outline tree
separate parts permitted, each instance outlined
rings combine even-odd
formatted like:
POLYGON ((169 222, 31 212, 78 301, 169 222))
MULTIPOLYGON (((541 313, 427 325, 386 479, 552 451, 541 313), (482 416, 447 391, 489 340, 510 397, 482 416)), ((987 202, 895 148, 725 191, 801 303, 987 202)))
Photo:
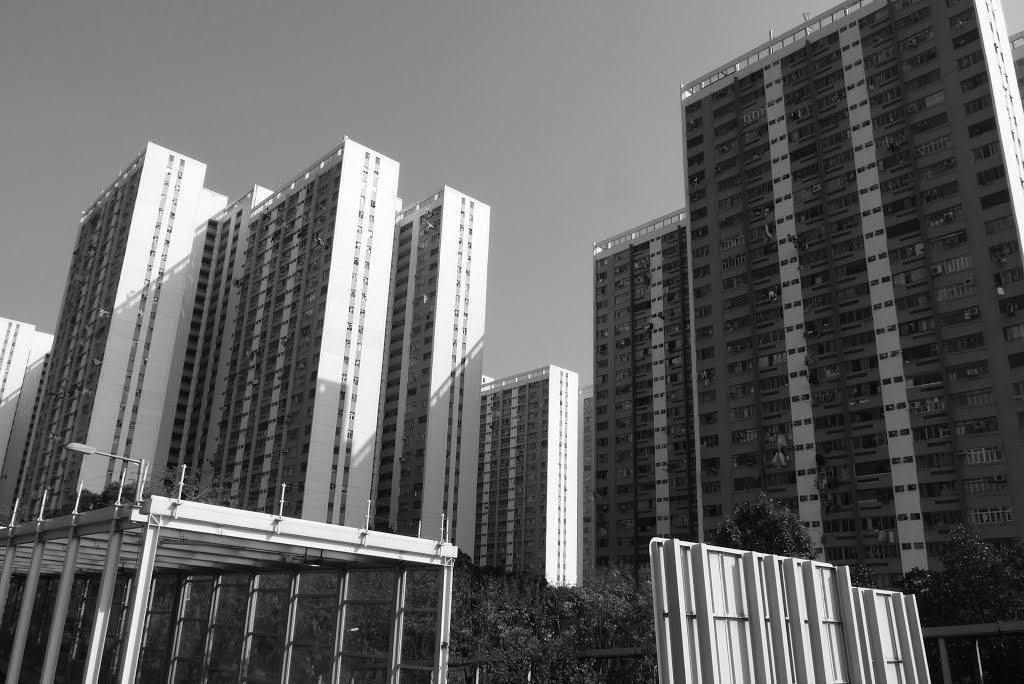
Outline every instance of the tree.
POLYGON ((943 561, 943 571, 939 573, 916 570, 906 575, 903 585, 904 591, 917 594, 919 606, 925 606, 930 624, 940 625, 965 624, 1013 620, 1024 608, 1024 548, 1017 544, 1007 547, 998 547, 984 540, 970 528, 960 525, 951 529, 943 561))
POLYGON ((874 570, 868 565, 864 563, 857 563, 849 566, 851 577, 851 581, 854 586, 864 588, 878 588, 878 578, 874 570))
POLYGON ((713 535, 709 541, 713 544, 731 548, 808 559, 814 559, 813 545, 808 531, 795 514, 779 502, 770 498, 762 492, 756 501, 738 504, 733 513, 713 535))
POLYGON ((655 681, 657 674, 650 578, 643 575, 638 583, 631 569, 611 567, 603 569, 576 587, 549 586, 542 576, 475 567, 465 559, 460 559, 455 568, 451 637, 453 670, 448 679, 453 682, 474 681, 474 664, 480 664, 490 684, 532 682, 579 684, 600 681, 655 681), (579 658, 580 651, 607 648, 640 648, 642 657, 615 661, 579 658))
MULTIPOLYGON (((943 570, 939 572, 916 568, 905 574, 900 586, 904 593, 915 594, 922 623, 924 627, 1006 621, 1015 619, 1024 609, 1024 547, 1019 542, 1009 546, 998 546, 986 541, 965 525, 951 529, 942 562, 943 570)), ((985 682, 1018 682, 1024 675, 1024 664, 1021 660, 1023 638, 1018 634, 983 638, 979 642, 983 662, 986 668, 985 682)), ((974 654, 974 640, 949 642, 949 653, 954 672, 970 672, 974 654)), ((929 658, 935 675, 938 661, 937 656, 929 658)))

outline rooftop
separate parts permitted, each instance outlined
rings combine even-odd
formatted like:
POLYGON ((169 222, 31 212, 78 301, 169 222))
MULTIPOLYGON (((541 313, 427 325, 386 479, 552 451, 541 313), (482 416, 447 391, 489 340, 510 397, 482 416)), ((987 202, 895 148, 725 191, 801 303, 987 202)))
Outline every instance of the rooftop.
POLYGON ((155 496, 138 506, 125 504, 56 518, 24 522, 12 527, 0 528, 0 546, 17 545, 14 568, 16 572, 27 572, 34 542, 38 538, 46 541, 42 574, 60 574, 68 538, 74 534, 82 539, 77 567, 80 572, 101 572, 111 532, 121 530, 125 532, 120 554, 120 567, 134 570, 138 561, 144 530, 148 524, 159 528, 155 568, 179 571, 241 570, 304 566, 317 567, 364 565, 369 567, 392 566, 400 563, 439 566, 457 557, 457 547, 438 541, 317 522, 163 497, 155 496))
POLYGON ((605 240, 594 243, 594 255, 596 256, 602 252, 619 245, 624 244, 663 228, 685 221, 688 217, 684 209, 679 210, 645 223, 631 230, 625 231, 605 240))
POLYGON ((842 3, 833 8, 806 21, 790 31, 785 33, 779 38, 774 37, 736 59, 686 84, 681 87, 683 99, 693 96, 699 91, 730 75, 747 68, 769 57, 776 52, 805 39, 811 34, 828 26, 867 6, 872 6, 881 0, 855 0, 842 3))

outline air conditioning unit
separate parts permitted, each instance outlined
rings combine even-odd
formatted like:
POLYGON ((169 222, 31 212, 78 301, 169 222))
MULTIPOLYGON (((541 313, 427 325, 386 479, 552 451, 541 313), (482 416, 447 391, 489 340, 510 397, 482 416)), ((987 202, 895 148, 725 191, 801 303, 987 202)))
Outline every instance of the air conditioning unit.
POLYGON ((812 193, 816 193, 820 191, 822 187, 823 186, 819 183, 812 185, 811 190, 812 193))

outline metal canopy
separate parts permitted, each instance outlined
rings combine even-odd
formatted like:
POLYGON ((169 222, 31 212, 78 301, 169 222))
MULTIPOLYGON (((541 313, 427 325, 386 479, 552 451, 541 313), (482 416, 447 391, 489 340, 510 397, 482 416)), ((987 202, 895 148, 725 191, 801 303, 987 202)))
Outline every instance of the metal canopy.
POLYGON ((154 570, 190 571, 267 569, 276 567, 325 566, 391 567, 400 564, 436 566, 451 562, 457 555, 457 546, 443 542, 160 497, 153 497, 138 506, 129 504, 49 519, 24 522, 13 527, 0 528, 0 551, 15 553, 14 571, 21 574, 29 569, 34 541, 46 541, 41 570, 42 574, 60 574, 69 537, 81 538, 77 567, 79 572, 101 572, 112 532, 124 532, 118 565, 122 570, 136 570, 146 526, 159 530, 154 570))
MULTIPOLYGON (((286 573, 292 577, 287 588, 289 617, 280 641, 285 650, 283 678, 288 679, 293 656, 308 645, 295 645, 295 611, 305 610, 298 578, 325 570, 347 578, 337 585, 341 594, 320 598, 335 602, 341 619, 352 619, 358 631, 366 618, 358 610, 347 618, 345 591, 352 575, 393 577, 391 595, 372 603, 391 623, 387 646, 378 648, 389 682, 397 682, 402 672, 431 672, 432 682, 445 681, 447 667, 453 567, 458 548, 448 543, 155 496, 139 505, 131 503, 50 519, 30 521, 0 529, 0 618, 5 618, 13 574, 22 576, 16 618, 6 675, 7 684, 19 682, 41 577, 48 575, 59 582, 45 585, 53 598, 53 613, 46 629, 47 640, 39 682, 46 684, 55 681, 71 596, 78 576, 90 574, 97 598, 90 602, 88 626, 76 637, 89 647, 82 652, 82 682, 96 684, 102 679, 132 684, 136 679, 155 573, 213 574, 236 571, 249 573, 249 587, 257 586, 266 574, 286 573), (406 578, 417 568, 435 568, 440 574, 433 636, 433 657, 424 662, 402 649, 406 578), (120 661, 103 666, 111 615, 120 615, 120 661), (115 589, 121 572, 133 575, 125 594, 114 603, 115 589)), ((332 681, 340 681, 346 650, 342 623, 337 624, 332 645, 333 662, 328 663, 332 681)), ((256 595, 250 588, 245 611, 247 630, 252 633, 256 595)), ((221 592, 219 579, 213 591, 221 592)))

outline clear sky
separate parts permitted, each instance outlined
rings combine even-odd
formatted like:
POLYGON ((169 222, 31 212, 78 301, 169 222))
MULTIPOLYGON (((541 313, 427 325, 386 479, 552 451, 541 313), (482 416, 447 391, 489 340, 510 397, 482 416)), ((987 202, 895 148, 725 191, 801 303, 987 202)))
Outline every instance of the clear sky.
MULTIPOLYGON (((782 31, 837 4, 831 1, 695 0, 624 2, 620 0, 310 0, 173 0, 58 0, 47 2, 5 1, 0 11, 0 314, 53 331, 80 213, 150 139, 208 164, 207 187, 236 198, 255 182, 273 188, 348 136, 401 162, 400 195, 413 202, 447 183, 493 206, 484 373, 500 377, 550 363, 581 372, 581 383, 591 382, 592 243, 682 206, 679 84, 704 74, 782 31)), ((1024 2, 1004 0, 1011 33, 1024 28, 1024 2)))

